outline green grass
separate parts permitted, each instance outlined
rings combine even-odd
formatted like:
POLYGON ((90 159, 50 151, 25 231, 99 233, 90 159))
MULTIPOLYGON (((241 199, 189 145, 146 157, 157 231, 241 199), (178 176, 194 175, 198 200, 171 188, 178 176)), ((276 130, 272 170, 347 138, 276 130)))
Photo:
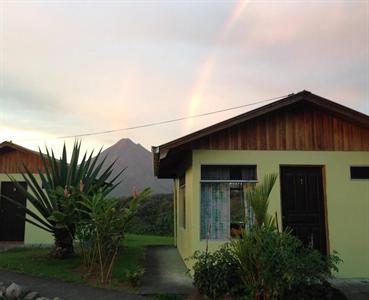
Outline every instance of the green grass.
POLYGON ((126 234, 123 243, 123 245, 130 247, 135 246, 143 246, 141 247, 160 245, 173 245, 174 241, 173 237, 163 236, 143 235, 130 234, 126 234))
MULTIPOLYGON (((48 257, 49 248, 31 247, 25 247, 23 248, 14 248, 0 253, 0 269, 12 270, 48 278, 55 278, 69 282, 82 283, 86 281, 78 271, 78 267, 82 264, 79 256, 64 260, 59 260, 48 257)), ((153 245, 173 245, 173 238, 171 237, 141 235, 127 234, 123 242, 124 247, 117 258, 116 264, 113 270, 113 280, 123 283, 127 281, 126 274, 126 270, 133 270, 139 266, 144 266, 145 247, 153 245)))
POLYGON ((46 255, 50 252, 50 248, 30 247, 28 248, 16 248, 0 253, 0 268, 4 269, 17 271, 30 274, 44 277, 55 278, 71 282, 83 282, 82 278, 78 273, 73 271, 80 265, 80 258, 76 257, 66 260, 58 260, 50 258, 46 255))

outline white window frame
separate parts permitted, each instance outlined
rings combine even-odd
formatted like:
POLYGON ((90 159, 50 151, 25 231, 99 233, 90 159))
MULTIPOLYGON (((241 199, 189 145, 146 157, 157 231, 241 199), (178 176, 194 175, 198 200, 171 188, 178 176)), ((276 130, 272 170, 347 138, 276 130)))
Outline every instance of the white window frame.
MULTIPOLYGON (((200 241, 204 241, 208 239, 206 238, 202 238, 201 235, 201 218, 202 214, 201 209, 201 187, 202 183, 242 183, 240 184, 247 183, 254 183, 255 185, 259 182, 257 178, 258 178, 258 170, 257 165, 256 163, 252 164, 213 164, 203 163, 201 164, 200 165, 200 172, 199 193, 199 213, 200 211, 199 218, 199 224, 200 222, 199 231, 199 235, 200 241), (202 176, 201 171, 203 166, 243 166, 245 167, 250 166, 254 166, 256 171, 256 179, 254 180, 202 180, 201 178, 202 176)), ((227 241, 227 238, 226 240, 220 239, 213 239, 209 238, 208 242, 216 242, 227 241)), ((230 238, 230 229, 228 232, 228 241, 230 238)), ((228 199, 228 201, 229 205, 228 206, 230 210, 230 199, 228 199)), ((229 230, 230 228, 230 223, 229 225, 229 230)), ((246 201, 246 199, 243 200, 246 201)))

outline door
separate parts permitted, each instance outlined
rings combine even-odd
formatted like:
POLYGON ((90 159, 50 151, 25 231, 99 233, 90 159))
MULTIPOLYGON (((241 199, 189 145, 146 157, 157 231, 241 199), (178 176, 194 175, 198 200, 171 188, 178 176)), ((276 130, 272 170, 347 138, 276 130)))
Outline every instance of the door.
MULTIPOLYGON (((24 241, 25 223, 24 217, 25 213, 24 209, 20 208, 16 205, 7 200, 2 197, 0 200, 0 241, 24 241)), ((26 204, 26 198, 15 185, 13 182, 1 182, 1 195, 4 195, 24 205, 26 204)), ((27 186, 25 182, 20 183, 25 189, 27 186)))
POLYGON ((282 208, 282 217, 283 229, 290 228, 293 234, 299 238, 306 246, 311 246, 319 251, 323 254, 327 254, 324 196, 323 188, 322 167, 305 167, 285 166, 281 168, 281 186, 282 208))

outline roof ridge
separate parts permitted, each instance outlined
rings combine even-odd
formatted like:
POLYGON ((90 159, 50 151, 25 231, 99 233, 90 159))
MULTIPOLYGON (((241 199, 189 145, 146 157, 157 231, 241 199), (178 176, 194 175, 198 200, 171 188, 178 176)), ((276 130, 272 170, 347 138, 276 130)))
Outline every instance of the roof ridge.
POLYGON ((175 147, 201 137, 238 124, 276 110, 301 101, 307 101, 319 106, 324 109, 337 113, 344 117, 348 118, 369 128, 369 116, 360 112, 323 97, 317 95, 307 90, 303 90, 297 93, 291 93, 286 97, 244 113, 209 126, 176 139, 161 145, 157 147, 153 147, 153 149, 171 148, 171 146, 175 147))

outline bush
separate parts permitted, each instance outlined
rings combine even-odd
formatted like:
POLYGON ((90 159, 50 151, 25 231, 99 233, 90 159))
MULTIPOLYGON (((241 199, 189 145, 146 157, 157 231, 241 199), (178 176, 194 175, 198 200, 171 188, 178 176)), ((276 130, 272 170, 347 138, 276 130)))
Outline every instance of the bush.
POLYGON ((81 251, 82 261, 87 272, 87 276, 95 276, 102 285, 111 281, 112 270, 122 241, 123 240, 126 226, 136 212, 138 204, 148 195, 151 189, 146 189, 131 199, 129 206, 123 207, 116 198, 106 198, 103 193, 98 193, 92 196, 85 195, 81 195, 81 200, 79 203, 81 207, 79 210, 80 214, 85 216, 77 223, 76 229, 76 233, 81 251))
POLYGON ((322 286, 325 279, 331 275, 331 270, 338 271, 337 266, 340 260, 336 253, 323 257, 318 251, 311 248, 304 247, 301 241, 289 232, 278 232, 276 225, 276 219, 268 214, 269 198, 277 177, 276 173, 265 176, 262 182, 253 189, 245 191, 254 215, 252 222, 245 221, 249 229, 242 234, 242 238, 233 241, 212 254, 205 252, 196 252, 193 257, 195 263, 193 268, 194 274, 194 283, 201 293, 214 299, 230 294, 237 298, 258 299, 278 299, 295 295, 302 295, 300 291, 314 286, 314 290, 319 292, 330 291, 324 288, 316 288, 316 286, 322 286))
POLYGON ((132 270, 126 270, 126 276, 128 280, 133 287, 136 287, 140 285, 145 271, 143 268, 138 266, 136 269, 132 270))
POLYGON ((321 283, 317 284, 301 285, 294 287, 290 290, 283 296, 283 300, 297 300, 295 299, 304 300, 347 300, 347 298, 342 292, 335 288, 330 285, 326 280, 321 283))
POLYGON ((237 266, 235 258, 227 245, 212 253, 201 251, 196 251, 190 259, 194 260, 193 271, 193 281, 195 286, 200 292, 202 294, 211 299, 218 299, 227 294, 238 294, 240 293, 239 289, 241 285, 240 279, 237 275, 237 266))
POLYGON ((252 228, 244 237, 231 243, 231 249, 236 261, 238 273, 245 287, 249 289, 252 297, 258 297, 262 296, 266 299, 274 299, 282 296, 289 290, 300 286, 309 285, 321 282, 331 275, 331 270, 337 270, 337 264, 341 261, 336 254, 326 256, 322 256, 318 251, 311 248, 304 247, 301 241, 288 232, 278 232, 273 226, 264 226, 260 228, 252 228))
MULTIPOLYGON (((126 231, 130 233, 152 235, 158 235, 173 236, 173 226, 174 222, 173 211, 173 194, 157 194, 155 195, 151 195, 144 200, 141 205, 138 209, 137 213, 126 227, 126 231)), ((124 202, 127 200, 121 200, 124 202)))
POLYGON ((330 294, 334 290, 326 287, 326 280, 331 274, 331 270, 337 271, 337 265, 340 261, 336 253, 324 257, 315 249, 304 247, 301 241, 288 232, 278 232, 274 227, 264 226, 260 228, 253 227, 242 239, 235 240, 225 245, 220 249, 212 253, 197 250, 192 257, 194 261, 193 270, 193 280, 200 293, 211 299, 219 299, 229 294, 236 299, 293 299, 294 295, 303 295, 308 289, 314 295, 330 294))

